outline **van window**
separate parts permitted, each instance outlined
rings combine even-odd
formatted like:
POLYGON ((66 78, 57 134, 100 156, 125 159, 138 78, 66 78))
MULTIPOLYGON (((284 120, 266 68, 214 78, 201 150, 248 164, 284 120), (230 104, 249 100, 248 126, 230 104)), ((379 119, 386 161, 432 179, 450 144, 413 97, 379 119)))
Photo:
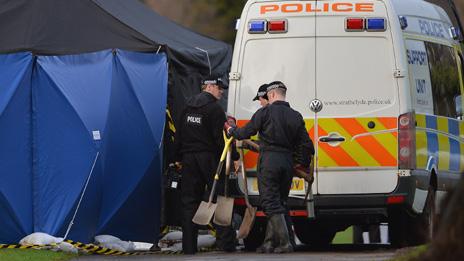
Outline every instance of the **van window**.
MULTIPOLYGON (((460 95, 455 99, 456 105, 456 110, 458 115, 458 119, 463 120, 464 110, 464 106, 462 93, 463 89, 461 88, 461 95, 460 95)), ((464 60, 461 52, 458 53, 458 58, 460 62, 461 76, 461 85, 464 80, 464 60)), ((460 86, 462 87, 464 86, 460 86)))
POLYGON ((456 98, 461 95, 460 88, 460 82, 458 64, 453 48, 439 44, 426 42, 425 44, 428 57, 431 78, 433 98, 434 108, 434 115, 456 118, 459 116, 456 108, 456 98))

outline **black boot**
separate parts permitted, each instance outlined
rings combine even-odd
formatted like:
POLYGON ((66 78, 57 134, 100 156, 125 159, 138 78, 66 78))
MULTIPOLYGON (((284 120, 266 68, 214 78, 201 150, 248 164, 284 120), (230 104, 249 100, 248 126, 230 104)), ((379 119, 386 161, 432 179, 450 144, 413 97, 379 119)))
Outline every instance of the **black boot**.
POLYGON ((274 236, 273 225, 270 219, 268 219, 265 233, 265 237, 262 245, 256 249, 256 252, 259 253, 273 253, 274 249, 274 236))
POLYGON ((183 229, 182 244, 182 249, 184 254, 188 255, 192 255, 196 253, 197 251, 197 246, 198 230, 193 223, 185 225, 181 228, 183 229))
POLYGON ((284 214, 279 214, 277 215, 273 215, 270 219, 271 222, 274 229, 275 233, 276 246, 274 250, 274 253, 286 253, 293 252, 293 248, 290 242, 289 233, 285 219, 285 218, 284 214))
POLYGON ((294 250, 296 247, 295 235, 293 230, 291 218, 288 213, 286 214, 285 215, 285 220, 286 222, 289 235, 290 244, 291 244, 294 250))

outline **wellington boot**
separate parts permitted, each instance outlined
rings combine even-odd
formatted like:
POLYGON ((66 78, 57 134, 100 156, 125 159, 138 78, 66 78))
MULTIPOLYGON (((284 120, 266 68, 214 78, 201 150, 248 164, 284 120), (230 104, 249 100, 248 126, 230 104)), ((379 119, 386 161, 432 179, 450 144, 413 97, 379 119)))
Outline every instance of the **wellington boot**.
POLYGON ((256 252, 259 253, 273 253, 274 251, 274 235, 273 226, 272 222, 268 219, 265 233, 265 237, 262 245, 256 249, 256 252))
POLYGON ((291 219, 289 215, 287 214, 285 214, 285 219, 287 226, 288 231, 289 233, 289 237, 290 243, 292 246, 294 250, 296 247, 295 234, 292 225, 291 219))
POLYGON ((272 226, 274 229, 274 233, 276 242, 276 246, 274 249, 274 253, 286 253, 293 252, 293 247, 290 242, 289 233, 285 220, 285 218, 284 214, 280 214, 276 215, 273 215, 270 219, 272 226))

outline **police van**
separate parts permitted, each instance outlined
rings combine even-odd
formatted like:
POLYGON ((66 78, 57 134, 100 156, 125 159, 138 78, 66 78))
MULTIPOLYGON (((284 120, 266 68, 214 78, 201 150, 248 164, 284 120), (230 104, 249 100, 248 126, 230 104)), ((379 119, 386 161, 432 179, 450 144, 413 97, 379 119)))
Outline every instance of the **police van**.
MULTIPOLYGON (((239 126, 243 126, 260 106, 252 100, 261 84, 277 80, 284 82, 288 86, 287 99, 291 106, 303 115, 307 128, 316 148, 315 163, 315 180, 311 188, 314 194, 316 219, 308 220, 303 198, 307 188, 302 180, 294 178, 289 204, 296 234, 303 243, 321 245, 330 243, 336 233, 352 225, 377 224, 388 221, 390 242, 398 246, 415 244, 426 241, 433 233, 434 214, 439 213, 439 201, 460 177, 464 170, 463 69, 463 54, 459 42, 460 34, 442 8, 422 0, 320 1, 293 1, 249 0, 245 6, 238 26, 230 78, 228 112, 237 118, 239 126)), ((258 204, 256 173, 257 154, 247 150, 245 158, 249 189, 253 203, 258 204)), ((245 242, 250 249, 262 239, 263 220, 258 219, 253 231, 245 242)), ((258 211, 258 218, 264 214, 258 211)))

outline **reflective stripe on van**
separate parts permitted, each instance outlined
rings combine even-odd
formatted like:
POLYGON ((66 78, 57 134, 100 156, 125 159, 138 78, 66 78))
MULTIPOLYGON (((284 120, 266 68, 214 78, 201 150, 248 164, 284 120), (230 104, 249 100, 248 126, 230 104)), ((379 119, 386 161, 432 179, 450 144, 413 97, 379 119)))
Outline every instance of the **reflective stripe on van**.
POLYGON ((420 114, 416 114, 416 120, 417 124, 416 129, 416 155, 417 169, 425 169, 430 170, 434 164, 440 171, 463 172, 464 170, 464 122, 455 119, 444 117, 439 117, 431 115, 420 114))
POLYGON ((323 137, 334 133, 346 139, 337 146, 319 141, 319 149, 318 147, 319 158, 318 167, 394 167, 398 165, 397 154, 398 145, 397 132, 397 117, 383 117, 381 118, 326 118, 318 119, 318 123, 319 127, 318 132, 319 137, 323 137))
MULTIPOLYGON (((345 142, 341 142, 339 145, 335 146, 323 142, 319 142, 318 149, 319 156, 318 167, 360 167, 364 168, 389 167, 395 167, 398 165, 397 154, 398 145, 397 132, 397 117, 379 117, 377 118, 326 118, 318 119, 318 123, 319 127, 318 131, 319 137, 327 136, 331 133, 335 133, 345 138, 345 142), (368 125, 373 127, 369 129, 368 125)), ((256 169, 258 154, 250 151, 245 151, 245 165, 248 170, 252 170, 256 169)), ((314 119, 305 119, 306 127, 313 142, 315 141, 314 132, 314 119)), ((238 126, 244 126, 249 120, 238 120, 238 126)))

